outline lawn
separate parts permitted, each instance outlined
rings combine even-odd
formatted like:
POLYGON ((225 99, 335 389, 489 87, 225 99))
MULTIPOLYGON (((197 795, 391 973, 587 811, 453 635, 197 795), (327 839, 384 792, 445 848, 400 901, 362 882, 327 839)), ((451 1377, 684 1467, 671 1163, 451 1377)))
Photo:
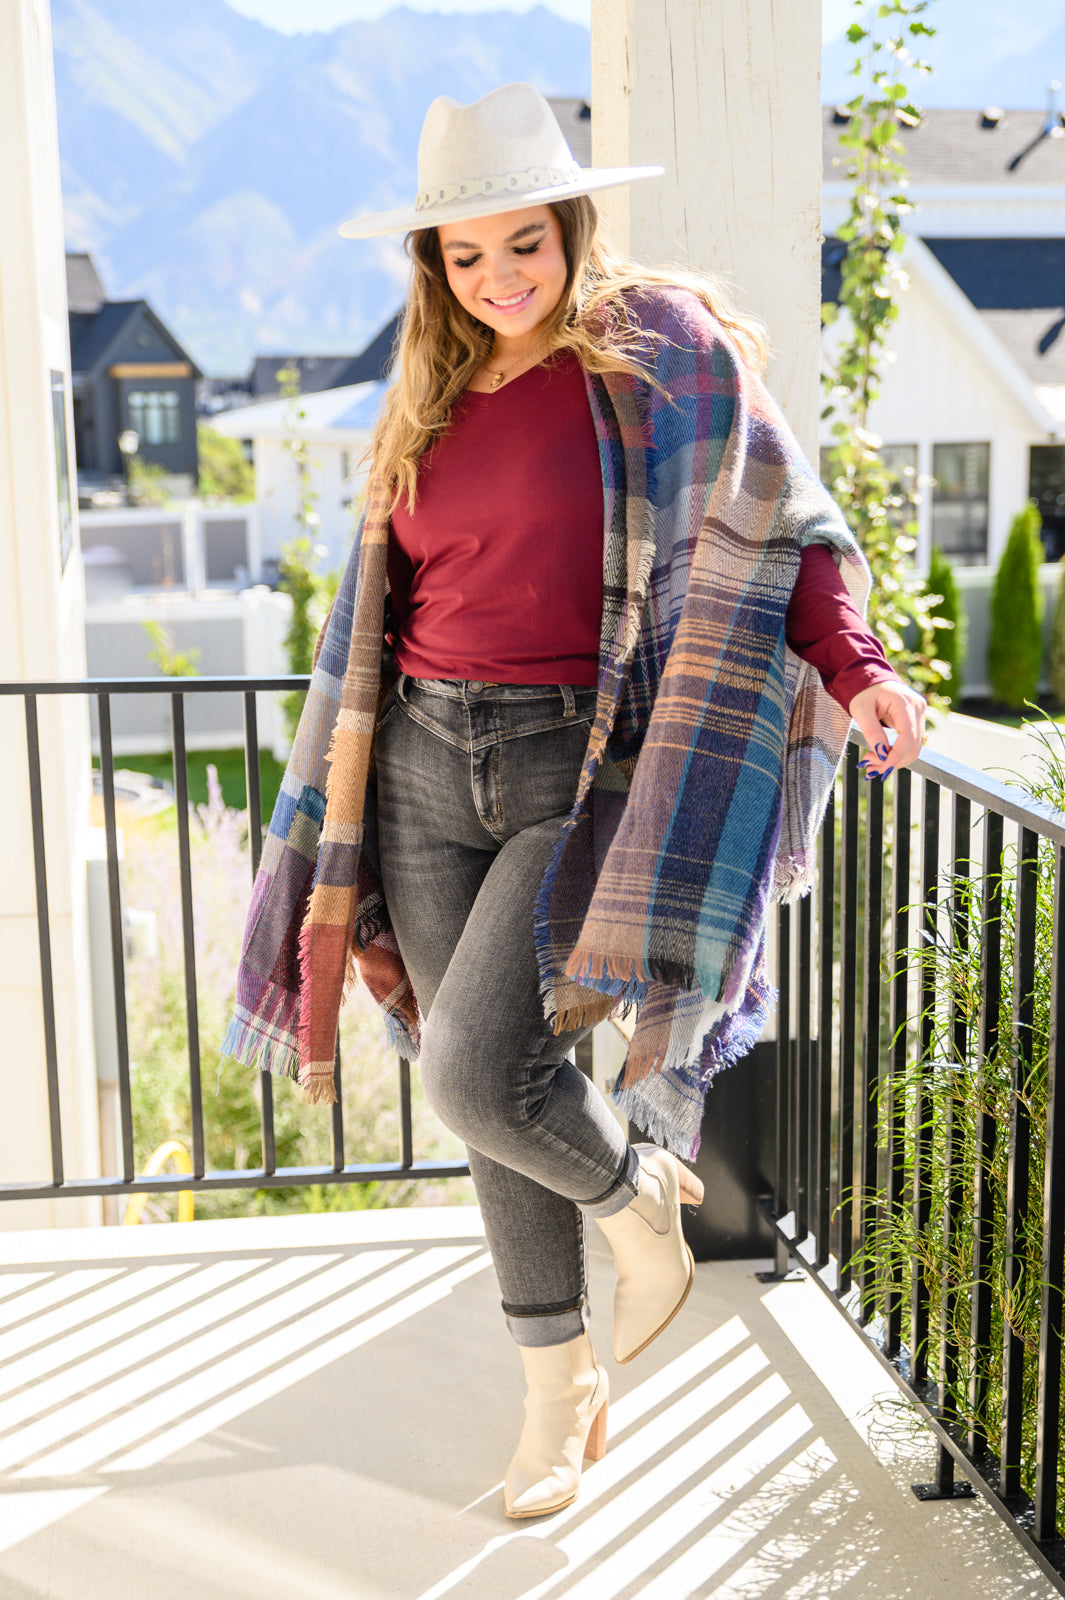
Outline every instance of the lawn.
MULTIPOLYGON (((206 770, 209 764, 216 767, 224 801, 228 807, 243 811, 247 805, 244 753, 241 749, 188 751, 187 764, 189 797, 192 804, 205 804, 208 798, 206 770)), ((173 764, 170 754, 134 754, 116 758, 116 767, 143 773, 173 785, 173 764)), ((259 767, 263 819, 268 823, 276 799, 284 769, 268 751, 260 750, 259 767)), ((94 757, 94 768, 100 765, 94 757)))

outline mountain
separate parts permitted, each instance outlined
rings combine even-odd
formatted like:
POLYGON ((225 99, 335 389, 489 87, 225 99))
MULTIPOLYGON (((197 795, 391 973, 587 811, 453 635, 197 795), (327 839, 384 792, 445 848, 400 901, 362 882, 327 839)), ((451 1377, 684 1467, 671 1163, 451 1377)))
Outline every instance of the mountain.
POLYGON ((244 371, 256 351, 357 351, 391 315, 404 290, 405 264, 399 239, 354 242, 338 239, 335 228, 348 215, 401 203, 415 193, 417 140, 425 107, 440 92, 467 102, 503 82, 522 78, 553 94, 586 94, 589 80, 589 31, 546 10, 440 15, 401 9, 324 34, 283 36, 238 14, 221 0, 182 0, 181 7, 145 6, 142 0, 52 0, 56 79, 68 248, 91 251, 112 299, 146 296, 205 371, 244 371))

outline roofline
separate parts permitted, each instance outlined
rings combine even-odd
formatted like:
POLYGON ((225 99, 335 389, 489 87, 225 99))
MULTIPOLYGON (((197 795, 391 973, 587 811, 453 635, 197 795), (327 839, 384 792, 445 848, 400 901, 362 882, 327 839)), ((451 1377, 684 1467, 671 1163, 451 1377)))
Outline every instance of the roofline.
POLYGON ((921 280, 939 301, 948 314, 1041 431, 1055 438, 1065 430, 1040 401, 1036 393, 1037 386, 984 321, 969 299, 919 236, 911 235, 907 238, 903 259, 904 267, 921 280))
MULTIPOLYGON (((1031 203, 1039 200, 1065 202, 1065 184, 1032 184, 1016 185, 1004 182, 996 183, 923 183, 911 180, 907 187, 907 198, 915 203, 953 201, 1013 200, 1031 203)), ((853 184, 847 180, 827 178, 823 181, 822 192, 825 199, 835 201, 850 198, 853 192, 853 184)))

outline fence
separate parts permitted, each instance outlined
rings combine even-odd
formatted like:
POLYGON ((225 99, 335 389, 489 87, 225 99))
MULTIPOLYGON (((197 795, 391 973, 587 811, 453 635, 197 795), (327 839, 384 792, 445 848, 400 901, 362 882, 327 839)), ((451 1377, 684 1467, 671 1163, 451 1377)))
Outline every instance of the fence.
POLYGON ((935 1481, 914 1489, 923 1498, 950 1498, 973 1491, 954 1477, 959 1463, 1065 1594, 1065 1542, 1058 1536, 1063 1255, 1065 1244, 1065 1120, 1058 1061, 1065 1029, 1065 814, 943 758, 926 758, 884 783, 862 783, 855 743, 850 744, 838 795, 823 823, 816 891, 795 908, 780 908, 776 1172, 771 1207, 778 1239, 778 1272, 794 1257, 859 1326, 938 1438, 935 1481))
POLYGON ((336 1102, 331 1109, 331 1160, 330 1165, 278 1168, 275 1149, 272 1079, 261 1074, 261 1165, 254 1169, 206 1171, 193 911, 186 736, 186 701, 190 695, 239 694, 242 703, 251 878, 258 866, 262 841, 257 692, 286 692, 307 686, 307 677, 195 678, 169 692, 188 1040, 188 1078, 193 1174, 136 1176, 126 1015, 125 954, 112 735, 112 701, 117 697, 161 694, 159 679, 17 684, 0 684, 0 695, 24 698, 51 1159, 51 1173, 36 1180, 0 1183, 0 1202, 79 1194, 128 1198, 139 1194, 303 1186, 313 1184, 440 1178, 465 1175, 469 1168, 458 1162, 417 1162, 413 1148, 410 1063, 398 1061, 400 1146, 395 1162, 356 1164, 346 1162, 339 1043, 335 1063, 336 1102), (110 948, 113 973, 120 1172, 95 1178, 65 1176, 59 1081, 54 979, 51 953, 47 856, 38 718, 39 697, 77 694, 93 703, 98 727, 108 887, 110 948))

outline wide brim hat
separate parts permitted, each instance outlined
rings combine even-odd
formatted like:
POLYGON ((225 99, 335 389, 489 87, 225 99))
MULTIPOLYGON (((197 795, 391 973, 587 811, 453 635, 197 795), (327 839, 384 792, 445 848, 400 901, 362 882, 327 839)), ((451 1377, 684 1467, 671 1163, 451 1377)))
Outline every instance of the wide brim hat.
POLYGON ((468 106, 442 95, 432 102, 426 114, 418 149, 418 192, 414 205, 354 218, 342 224, 338 231, 345 238, 368 238, 394 232, 405 232, 534 206, 662 175, 665 168, 654 166, 591 169, 579 167, 545 97, 529 83, 512 83, 493 91, 468 106))

